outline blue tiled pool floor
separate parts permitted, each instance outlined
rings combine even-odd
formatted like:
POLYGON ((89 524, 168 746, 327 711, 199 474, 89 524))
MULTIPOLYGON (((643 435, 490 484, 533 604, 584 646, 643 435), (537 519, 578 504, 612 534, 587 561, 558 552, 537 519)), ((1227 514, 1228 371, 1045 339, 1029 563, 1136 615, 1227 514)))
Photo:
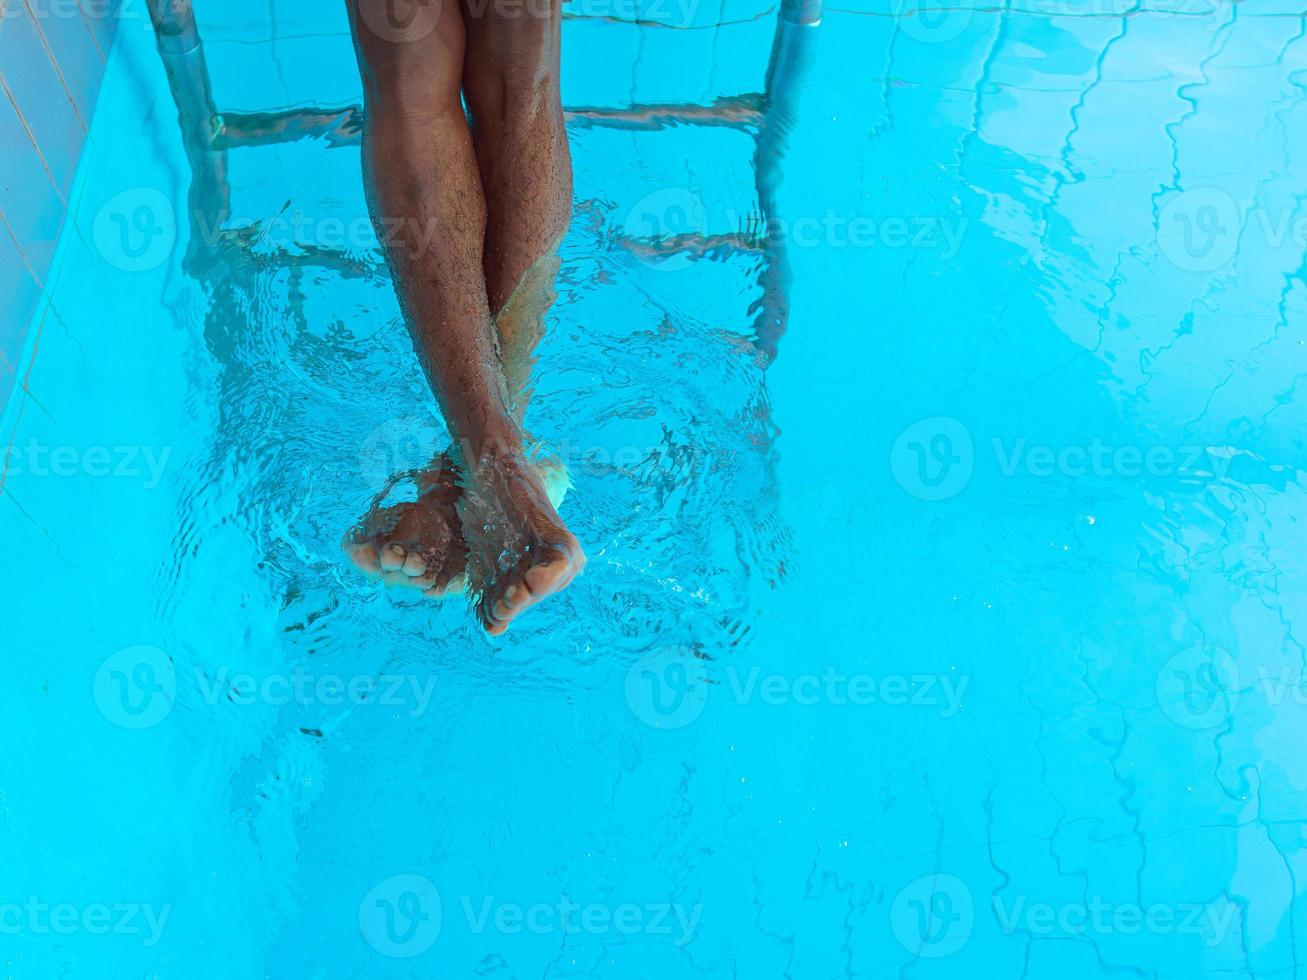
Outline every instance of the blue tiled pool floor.
MULTIPOLYGON (((761 256, 746 234, 760 219, 750 125, 637 128, 572 122, 577 202, 530 425, 570 460, 576 484, 563 510, 592 559, 583 579, 500 643, 485 639, 459 604, 421 605, 358 579, 336 544, 396 466, 415 464, 444 438, 374 248, 345 231, 364 211, 356 148, 314 139, 229 152, 233 223, 264 230, 253 250, 223 245, 186 269, 188 171, 163 70, 143 21, 120 33, 28 389, 6 409, 13 441, 0 501, 7 622, 8 677, 0 701, 15 750, 0 768, 4 847, 0 948, 9 977, 305 977, 918 978, 1293 977, 1302 951, 1304 768, 1304 365, 1304 19, 1266 5, 1209 3, 1155 10, 1071 7, 828 9, 769 219, 793 266, 789 326, 770 361, 752 343, 761 256), (649 213, 728 243, 699 256, 642 251, 632 232, 649 213), (145 204, 151 240, 114 235, 145 204)), ((761 90, 775 14, 727 7, 693 9, 688 30, 569 19, 564 96, 573 109, 699 103, 761 90)), ((338 10, 277 2, 261 22, 199 4, 219 109, 232 113, 353 104, 358 88, 338 10)))

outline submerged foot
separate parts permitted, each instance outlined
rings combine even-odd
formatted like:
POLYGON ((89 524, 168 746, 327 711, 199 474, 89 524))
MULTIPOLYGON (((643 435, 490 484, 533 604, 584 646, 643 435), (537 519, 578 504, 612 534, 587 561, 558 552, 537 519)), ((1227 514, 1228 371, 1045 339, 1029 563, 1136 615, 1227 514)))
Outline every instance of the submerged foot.
POLYGON ((490 636, 504 634, 511 622, 532 606, 567 587, 584 566, 586 560, 579 543, 559 517, 542 476, 521 454, 502 454, 480 462, 470 476, 468 491, 456 502, 469 548, 469 574, 478 595, 476 610, 490 636))
MULTIPOLYGON (((419 499, 382 508, 374 507, 348 535, 342 545, 358 569, 390 586, 415 589, 435 599, 465 592, 468 584, 468 549, 457 505, 463 494, 457 467, 448 454, 441 454, 418 478, 419 499)), ((560 461, 547 460, 537 463, 533 470, 552 506, 560 504, 570 486, 567 471, 560 461)))
POLYGON ((374 507, 346 537, 343 546, 353 562, 369 576, 381 579, 386 585, 416 589, 433 598, 464 591, 466 584, 467 550, 455 506, 461 492, 454 463, 443 453, 418 479, 419 499, 382 508, 374 507))

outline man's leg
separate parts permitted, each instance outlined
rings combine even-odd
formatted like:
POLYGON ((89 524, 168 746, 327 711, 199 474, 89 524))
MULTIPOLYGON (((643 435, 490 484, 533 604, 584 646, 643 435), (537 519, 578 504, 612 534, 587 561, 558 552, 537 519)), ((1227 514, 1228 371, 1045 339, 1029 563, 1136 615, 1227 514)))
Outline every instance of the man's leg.
MULTIPOLYGON (((393 0, 349 0, 356 47, 364 80, 366 125, 363 155, 370 204, 419 357, 457 443, 465 484, 458 506, 470 558, 469 571, 482 595, 477 608, 489 632, 500 633, 522 610, 567 585, 585 561, 579 546, 551 506, 539 477, 526 461, 521 428, 513 416, 491 316, 484 271, 486 205, 473 147, 459 97, 466 39, 459 10, 448 1, 434 29, 413 31, 414 21, 395 25, 393 0)), ((439 584, 451 559, 428 541, 398 556, 389 544, 376 556, 382 571, 439 584)))
POLYGON ((553 286, 558 269, 557 250, 570 221, 572 208, 572 166, 559 89, 561 0, 525 0, 520 4, 481 3, 479 13, 465 0, 466 48, 462 85, 471 115, 474 146, 487 204, 487 221, 483 259, 489 304, 496 317, 511 394, 518 412, 524 412, 534 348, 543 332, 543 319, 554 298, 553 286))

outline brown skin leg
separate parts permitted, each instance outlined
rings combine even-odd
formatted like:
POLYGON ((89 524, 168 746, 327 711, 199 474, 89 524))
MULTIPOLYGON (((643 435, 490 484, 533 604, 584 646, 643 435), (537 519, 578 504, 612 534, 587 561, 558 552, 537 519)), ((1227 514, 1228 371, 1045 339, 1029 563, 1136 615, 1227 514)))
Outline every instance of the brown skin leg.
MULTIPOLYGON (((517 234, 540 234, 533 219, 505 218, 505 204, 488 205, 479 159, 507 149, 503 140, 487 151, 474 144, 460 101, 466 63, 475 51, 461 11, 447 0, 435 25, 392 16, 407 0, 348 0, 365 92, 366 127, 363 154, 369 201, 419 357, 456 441, 463 492, 452 502, 448 493, 425 494, 385 530, 366 529, 349 542, 356 561, 366 569, 439 592, 456 574, 460 546, 466 549, 467 570, 480 597, 476 608, 490 634, 499 634, 525 609, 566 586, 585 563, 582 551, 549 502, 539 476, 526 459, 524 439, 501 357, 485 269, 494 269, 496 304, 508 304, 516 289, 505 277, 528 281, 533 245, 519 242, 517 234), (463 532, 457 545, 451 543, 451 506, 463 532)), ((529 201, 547 188, 552 202, 558 193, 558 174, 543 176, 517 160, 504 161, 521 169, 511 176, 491 162, 488 171, 529 201)), ((530 356, 505 343, 513 363, 530 356)), ((510 131, 534 140, 538 130, 517 128, 510 131)), ((446 481, 429 473, 425 482, 443 487, 446 481)), ((509 332, 516 342, 527 340, 525 331, 509 332)), ((418 2, 407 12, 432 10, 418 2)))
POLYGON ((559 89, 561 0, 525 0, 521 5, 489 3, 477 17, 465 9, 467 48, 462 84, 471 117, 474 144, 488 209, 483 261, 490 307, 495 310, 514 407, 524 410, 532 362, 531 355, 543 332, 543 318, 553 300, 552 284, 558 267, 557 249, 571 218, 572 166, 559 89))

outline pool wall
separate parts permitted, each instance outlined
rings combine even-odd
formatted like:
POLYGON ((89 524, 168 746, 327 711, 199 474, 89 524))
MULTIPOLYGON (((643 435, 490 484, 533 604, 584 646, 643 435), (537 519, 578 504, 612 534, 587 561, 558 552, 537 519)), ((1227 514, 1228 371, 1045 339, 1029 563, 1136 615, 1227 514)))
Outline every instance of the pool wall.
POLYGON ((119 19, 119 0, 0 0, 0 150, 5 164, 0 170, 0 407, 7 403, 14 388, 22 385, 25 372, 25 350, 36 345, 47 308, 42 301, 65 216, 71 211, 77 168, 86 147, 90 123, 119 19))

